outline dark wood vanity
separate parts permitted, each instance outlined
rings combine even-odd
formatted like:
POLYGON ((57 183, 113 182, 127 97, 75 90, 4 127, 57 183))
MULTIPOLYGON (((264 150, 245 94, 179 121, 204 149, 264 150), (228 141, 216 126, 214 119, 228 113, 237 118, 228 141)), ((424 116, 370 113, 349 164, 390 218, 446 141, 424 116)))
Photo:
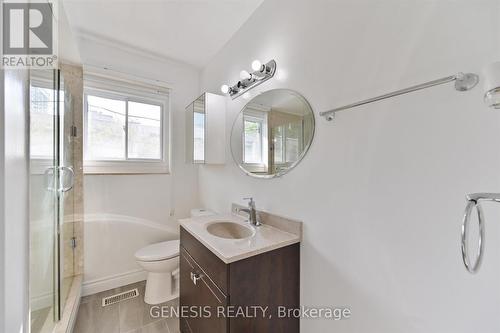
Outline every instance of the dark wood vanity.
POLYGON ((297 243, 227 264, 220 259, 181 226, 180 243, 180 301, 181 309, 193 309, 182 317, 180 323, 181 333, 299 333, 299 319, 287 316, 279 318, 285 309, 298 309, 300 304, 300 245, 297 243), (263 311, 267 306, 267 311, 263 311))

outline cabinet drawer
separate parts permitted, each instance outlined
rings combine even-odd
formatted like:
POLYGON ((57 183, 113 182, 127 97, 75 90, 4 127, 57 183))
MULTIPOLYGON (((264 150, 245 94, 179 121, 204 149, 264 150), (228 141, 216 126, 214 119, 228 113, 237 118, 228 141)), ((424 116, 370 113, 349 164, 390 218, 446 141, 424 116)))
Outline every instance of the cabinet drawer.
POLYGON ((228 265, 227 265, 210 251, 187 231, 181 227, 180 240, 181 245, 201 268, 226 296, 228 294, 228 265))
POLYGON ((181 247, 180 260, 180 274, 181 290, 180 294, 181 304, 183 308, 195 309, 194 313, 190 310, 187 316, 181 319, 181 327, 183 333, 226 333, 228 322, 224 316, 218 316, 219 312, 224 310, 227 305, 227 298, 210 279, 196 263, 186 250, 181 247))

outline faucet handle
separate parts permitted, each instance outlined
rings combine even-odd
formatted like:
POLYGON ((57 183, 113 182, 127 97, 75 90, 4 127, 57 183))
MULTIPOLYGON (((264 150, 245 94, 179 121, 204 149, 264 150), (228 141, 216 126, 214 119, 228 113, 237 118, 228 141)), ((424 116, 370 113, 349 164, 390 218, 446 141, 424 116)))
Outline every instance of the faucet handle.
POLYGON ((254 206, 254 202, 255 203, 253 199, 253 197, 246 197, 248 198, 243 198, 243 200, 249 200, 249 206, 254 206))

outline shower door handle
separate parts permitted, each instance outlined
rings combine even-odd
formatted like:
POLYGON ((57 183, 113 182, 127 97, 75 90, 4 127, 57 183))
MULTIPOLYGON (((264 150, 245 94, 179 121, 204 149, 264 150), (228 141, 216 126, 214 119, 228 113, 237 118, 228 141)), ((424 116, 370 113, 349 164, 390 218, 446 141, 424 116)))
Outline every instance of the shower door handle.
POLYGON ((70 191, 74 186, 74 171, 72 167, 64 166, 57 167, 50 167, 45 170, 44 174, 45 178, 46 188, 49 191, 55 191, 55 186, 53 178, 54 172, 57 168, 58 172, 58 180, 59 184, 58 191, 62 193, 70 191), (63 177, 66 172, 70 173, 69 174, 69 186, 64 186, 63 177))
POLYGON ((66 166, 60 166, 59 169, 59 185, 60 183, 59 191, 63 193, 70 191, 74 186, 74 171, 72 167, 66 166), (69 173, 69 184, 68 186, 64 186, 63 181, 65 171, 69 173))

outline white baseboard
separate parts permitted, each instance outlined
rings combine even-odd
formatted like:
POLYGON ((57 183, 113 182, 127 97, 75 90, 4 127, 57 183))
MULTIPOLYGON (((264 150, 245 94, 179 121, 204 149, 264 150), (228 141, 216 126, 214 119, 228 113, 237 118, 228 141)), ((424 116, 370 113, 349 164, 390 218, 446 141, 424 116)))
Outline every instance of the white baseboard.
POLYGON ((88 281, 84 281, 83 286, 82 293, 82 297, 98 293, 104 291, 145 280, 146 280, 147 276, 147 272, 143 270, 135 270, 127 272, 88 281))
POLYGON ((46 292, 46 293, 32 297, 30 301, 31 310, 38 310, 43 308, 50 307, 53 305, 53 297, 54 297, 52 292, 46 292))

